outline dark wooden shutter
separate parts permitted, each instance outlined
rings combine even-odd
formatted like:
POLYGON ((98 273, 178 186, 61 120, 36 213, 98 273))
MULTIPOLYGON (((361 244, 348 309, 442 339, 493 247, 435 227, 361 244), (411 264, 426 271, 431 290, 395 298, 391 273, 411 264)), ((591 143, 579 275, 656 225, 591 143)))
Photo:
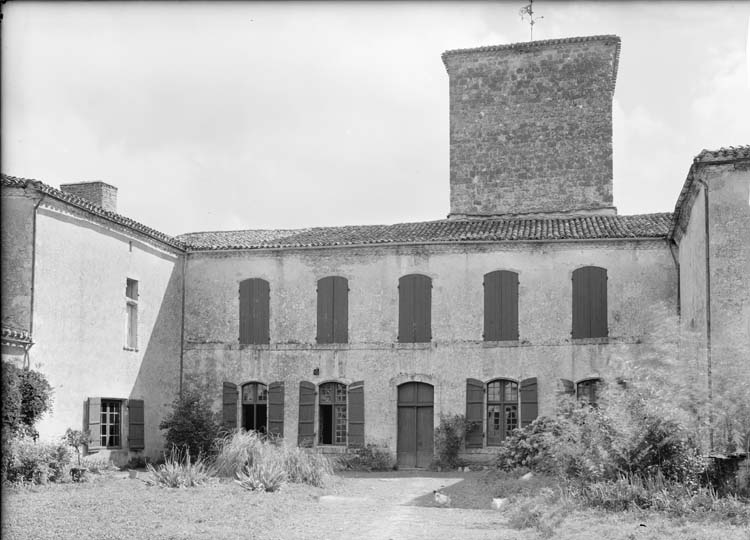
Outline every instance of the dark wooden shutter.
POLYGON ((431 295, 432 285, 431 278, 421 275, 414 275, 414 341, 419 343, 426 342, 430 342, 432 338, 431 331, 431 295))
POLYGON ((87 428, 89 431, 89 443, 87 447, 88 451, 97 450, 101 448, 101 398, 89 398, 87 404, 87 428))
POLYGON ((262 279, 254 279, 253 304, 252 308, 253 330, 252 343, 259 344, 266 344, 270 342, 269 319, 269 310, 270 290, 269 283, 262 279))
POLYGON ((268 429, 271 434, 283 437, 284 411, 284 382, 271 382, 268 387, 268 429))
POLYGON ((573 313, 572 338, 604 337, 608 336, 607 309, 607 271, 603 268, 590 266, 576 269, 573 273, 573 292, 572 296, 573 306, 573 313))
POLYGON ((222 401, 222 423, 225 428, 233 430, 237 428, 237 412, 238 394, 237 385, 229 382, 223 382, 222 401))
POLYGON ((298 446, 303 447, 309 447, 313 446, 315 433, 314 430, 315 408, 315 385, 307 381, 301 381, 299 389, 299 410, 298 433, 298 446))
POLYGON ((500 339, 500 326, 501 310, 500 287, 500 277, 498 271, 485 274, 483 283, 484 291, 484 328, 483 339, 486 341, 496 341, 500 339))
POLYGON ((499 271, 500 291, 500 340, 517 340, 519 336, 518 327, 518 276, 515 272, 507 271, 499 271))
POLYGON ((398 286, 399 294, 399 316, 398 341, 402 343, 409 343, 414 342, 414 281, 412 275, 400 277, 398 286))
POLYGON ((483 444, 484 397, 484 382, 470 378, 466 380, 466 420, 469 425, 466 432, 466 448, 481 448, 483 444))
POLYGON ((358 381, 349 385, 348 392, 348 447, 364 447, 364 431, 365 427, 364 404, 364 381, 358 381))
POLYGON ((251 339, 252 333, 252 324, 251 301, 252 291, 253 287, 252 280, 245 280, 240 282, 239 295, 239 319, 240 323, 239 336, 239 342, 242 344, 248 344, 252 343, 251 339))
POLYGON ((534 377, 521 381, 520 395, 521 399, 521 413, 520 415, 522 428, 528 426, 538 415, 538 400, 537 379, 534 377))
POLYGON ((144 401, 137 399, 130 399, 128 402, 128 448, 131 450, 140 450, 145 448, 144 411, 144 401))
POLYGON ((571 380, 563 379, 559 379, 558 394, 573 396, 575 395, 575 388, 574 384, 571 380))
POLYGON ((334 339, 333 322, 334 324, 334 284, 333 277, 326 277, 319 280, 317 284, 317 337, 316 339, 318 343, 333 343, 334 339))
POLYGON ((348 296, 349 288, 347 279, 336 275, 333 279, 333 343, 348 343, 348 296))

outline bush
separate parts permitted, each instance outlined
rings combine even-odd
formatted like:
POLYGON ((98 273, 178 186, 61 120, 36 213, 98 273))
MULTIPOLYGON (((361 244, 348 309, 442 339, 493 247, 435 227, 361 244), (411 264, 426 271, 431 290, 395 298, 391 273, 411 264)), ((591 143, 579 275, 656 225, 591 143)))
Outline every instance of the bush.
POLYGON ((145 465, 150 477, 145 481, 149 485, 158 485, 171 488, 188 487, 195 487, 204 485, 215 472, 200 455, 192 460, 189 451, 174 448, 172 452, 165 456, 165 463, 155 467, 150 464, 145 465))
POLYGON ((220 427, 208 402, 197 390, 185 390, 182 395, 174 400, 172 410, 162 421, 159 425, 160 430, 166 430, 166 449, 169 453, 176 447, 194 457, 210 455, 220 431, 220 427))
POLYGON ((432 467, 444 469, 454 469, 461 464, 458 457, 466 431, 466 421, 464 416, 459 414, 453 415, 445 415, 441 414, 439 426, 435 430, 434 436, 435 452, 435 458, 432 464, 432 467))
POLYGON ((74 430, 68 427, 62 441, 74 449, 76 452, 78 466, 81 467, 81 448, 85 447, 89 439, 90 434, 87 429, 86 431, 74 430))
POLYGON ((38 442, 28 436, 17 436, 10 443, 10 451, 12 458, 6 472, 8 482, 28 482, 36 484, 45 484, 49 482, 58 482, 66 480, 72 459, 71 453, 67 445, 38 442))
POLYGON ((44 413, 52 410, 52 389, 44 375, 36 371, 28 369, 24 369, 19 371, 19 376, 21 399, 21 422, 29 429, 34 430, 35 425, 44 413))
POLYGON ((246 489, 251 490, 272 492, 277 490, 287 481, 287 474, 284 468, 284 461, 278 458, 278 448, 270 445, 261 445, 257 450, 251 464, 245 464, 240 470, 235 473, 237 483, 246 489))
POLYGON ((508 471, 521 467, 540 472, 549 473, 555 471, 555 462, 552 450, 554 446, 554 441, 562 435, 562 426, 557 420, 547 417, 539 417, 526 427, 514 430, 511 435, 502 442, 498 449, 496 464, 502 470, 508 471))
POLYGON ((336 462, 336 466, 343 470, 378 471, 383 471, 392 470, 395 465, 393 458, 387 448, 383 448, 376 445, 369 444, 364 447, 359 448, 353 453, 343 455, 337 458, 336 462))

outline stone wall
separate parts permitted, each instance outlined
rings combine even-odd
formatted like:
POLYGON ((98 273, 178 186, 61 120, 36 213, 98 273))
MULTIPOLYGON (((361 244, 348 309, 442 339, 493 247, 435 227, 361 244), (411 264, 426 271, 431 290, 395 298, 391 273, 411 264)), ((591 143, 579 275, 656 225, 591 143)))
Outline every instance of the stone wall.
POLYGON ((590 38, 571 38, 447 52, 443 56, 450 80, 450 183, 451 216, 486 214, 558 213, 589 211, 612 212, 612 104, 620 42, 616 35, 590 38))

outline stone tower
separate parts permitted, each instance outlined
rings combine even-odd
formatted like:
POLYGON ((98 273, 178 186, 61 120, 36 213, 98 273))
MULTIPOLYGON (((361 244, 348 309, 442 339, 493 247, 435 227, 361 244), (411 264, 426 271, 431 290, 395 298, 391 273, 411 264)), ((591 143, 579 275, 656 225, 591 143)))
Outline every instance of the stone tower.
POLYGON ((504 215, 590 213, 616 213, 612 203, 612 102, 616 79, 620 47, 619 36, 607 35, 560 39, 447 51, 442 55, 450 80, 450 200, 452 218, 504 215))

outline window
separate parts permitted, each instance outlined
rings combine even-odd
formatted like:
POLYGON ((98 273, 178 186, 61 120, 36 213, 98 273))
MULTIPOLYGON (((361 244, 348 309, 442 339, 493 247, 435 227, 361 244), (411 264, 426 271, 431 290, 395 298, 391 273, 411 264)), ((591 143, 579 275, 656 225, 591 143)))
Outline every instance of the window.
POLYGON ((89 431, 89 438, 88 451, 110 448, 121 448, 126 447, 131 450, 140 450, 145 448, 144 431, 144 401, 139 399, 89 398, 85 403, 83 429, 89 431), (123 424, 123 412, 127 408, 127 424, 123 424))
POLYGON ((431 279, 427 276, 416 274, 412 274, 399 278, 399 325, 398 342, 405 343, 429 342, 432 338, 431 333, 431 292, 432 286, 431 279))
POLYGON ((518 325, 518 274, 510 271, 496 271, 485 274, 483 283, 484 289, 484 327, 483 340, 488 341, 498 341, 517 340, 519 336, 518 325))
POLYGON ((572 280, 572 338, 595 338, 608 336, 607 307, 607 271, 603 268, 591 266, 576 269, 573 273, 572 280))
POLYGON ((466 406, 466 417, 468 424, 466 435, 466 448, 481 448, 485 442, 487 446, 498 446, 514 429, 527 426, 538 416, 537 378, 529 378, 520 382, 504 379, 496 379, 485 384, 477 379, 467 379, 466 406))
POLYGON ((129 349, 136 350, 138 346, 137 338, 138 318, 138 281, 127 277, 126 282, 126 317, 127 321, 126 342, 125 348, 129 349))
POLYGON ((319 280, 317 284, 317 334, 316 341, 321 344, 332 343, 348 343, 348 279, 338 276, 329 276, 319 280))
POLYGON ((597 407, 598 397, 601 387, 601 379, 587 379, 577 383, 576 388, 576 397, 578 401, 597 407))
POLYGON ((253 430, 261 433, 265 433, 267 429, 267 419, 268 391, 266 385, 259 383, 247 383, 242 388, 242 410, 243 428, 248 431, 253 430))
POLYGON ((299 406, 298 445, 302 447, 312 447, 316 442, 320 445, 346 445, 350 447, 363 447, 365 423, 364 412, 364 381, 352 382, 348 387, 344 384, 336 382, 324 383, 317 387, 311 382, 301 381, 299 391, 299 406), (315 432, 316 420, 316 408, 317 410, 317 433, 315 432))
POLYGON ((269 299, 270 289, 268 281, 258 278, 252 278, 240 282, 239 294, 240 298, 239 303, 240 310, 239 317, 240 322, 239 343, 244 344, 266 344, 270 342, 269 323, 269 299))

